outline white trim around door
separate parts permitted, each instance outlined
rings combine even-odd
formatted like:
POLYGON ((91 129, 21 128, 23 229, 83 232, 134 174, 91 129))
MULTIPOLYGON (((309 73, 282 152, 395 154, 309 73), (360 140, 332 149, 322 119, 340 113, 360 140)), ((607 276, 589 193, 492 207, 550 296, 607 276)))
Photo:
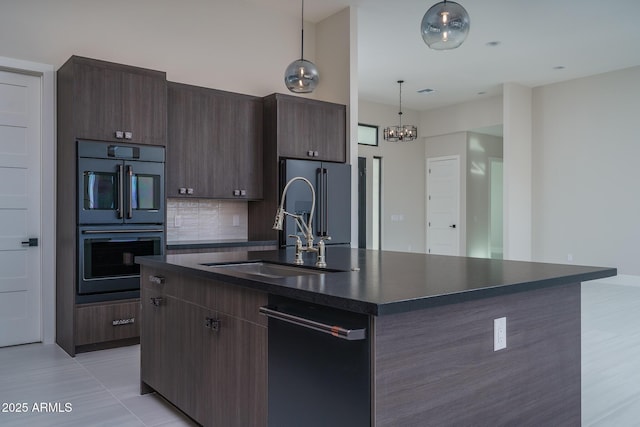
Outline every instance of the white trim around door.
POLYGON ((41 276, 42 326, 42 338, 44 343, 55 343, 55 202, 56 150, 55 146, 56 138, 55 113, 55 71, 52 65, 45 64, 9 58, 0 56, 0 70, 36 76, 40 78, 41 86, 41 199, 41 211, 39 244, 41 248, 41 265, 40 272, 41 276))

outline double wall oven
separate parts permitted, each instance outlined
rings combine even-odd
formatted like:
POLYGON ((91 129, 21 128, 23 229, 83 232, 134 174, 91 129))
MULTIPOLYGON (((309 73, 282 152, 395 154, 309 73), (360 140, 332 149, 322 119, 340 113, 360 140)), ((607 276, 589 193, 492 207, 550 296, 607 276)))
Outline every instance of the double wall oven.
POLYGON ((78 245, 78 273, 77 302, 82 303, 139 297, 139 265, 134 262, 135 256, 162 255, 165 247, 164 231, 165 209, 164 176, 165 151, 163 147, 120 144, 90 141, 77 141, 78 245))

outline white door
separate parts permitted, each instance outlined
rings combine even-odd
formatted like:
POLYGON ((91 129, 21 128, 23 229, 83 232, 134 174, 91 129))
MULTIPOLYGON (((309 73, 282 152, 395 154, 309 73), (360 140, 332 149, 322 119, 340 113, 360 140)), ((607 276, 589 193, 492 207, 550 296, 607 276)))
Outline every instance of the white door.
POLYGON ((41 81, 39 77, 0 71, 0 346, 6 346, 41 341, 41 283, 39 246, 28 246, 29 238, 38 238, 40 234, 40 201, 41 137, 41 81))
POLYGON ((459 156, 427 158, 427 181, 426 185, 427 191, 427 225, 426 229, 427 253, 445 255, 459 255, 460 222, 459 218, 460 192, 459 156))

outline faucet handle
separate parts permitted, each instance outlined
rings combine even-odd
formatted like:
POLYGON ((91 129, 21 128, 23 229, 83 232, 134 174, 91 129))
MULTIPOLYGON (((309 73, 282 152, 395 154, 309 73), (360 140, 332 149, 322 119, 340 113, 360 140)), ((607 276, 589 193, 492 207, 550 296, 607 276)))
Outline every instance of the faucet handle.
POLYGON ((321 243, 322 242, 326 240, 329 241, 327 240, 331 240, 331 236, 321 236, 320 239, 321 243))
POLYGON ((302 242, 300 236, 295 234, 289 234, 288 237, 291 238, 295 238, 296 240, 296 244, 298 244, 302 245, 302 242))

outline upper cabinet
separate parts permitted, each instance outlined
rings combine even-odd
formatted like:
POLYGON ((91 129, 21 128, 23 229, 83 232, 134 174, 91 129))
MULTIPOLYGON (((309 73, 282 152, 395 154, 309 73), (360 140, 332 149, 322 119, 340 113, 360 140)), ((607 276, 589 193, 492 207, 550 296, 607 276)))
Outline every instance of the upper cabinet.
POLYGON ((177 83, 168 82, 168 126, 169 132, 167 146, 167 197, 187 197, 254 200, 263 198, 262 173, 263 169, 262 142, 262 98, 177 83))
POLYGON ((337 104, 282 94, 272 94, 264 99, 266 138, 277 144, 279 157, 283 157, 340 162, 346 162, 346 105, 337 104))
POLYGON ((167 130, 167 92, 166 73, 162 72, 86 58, 73 56, 59 69, 59 79, 65 80, 64 89, 69 90, 71 95, 68 107, 73 110, 72 135, 76 138, 158 145, 165 145, 167 130))

